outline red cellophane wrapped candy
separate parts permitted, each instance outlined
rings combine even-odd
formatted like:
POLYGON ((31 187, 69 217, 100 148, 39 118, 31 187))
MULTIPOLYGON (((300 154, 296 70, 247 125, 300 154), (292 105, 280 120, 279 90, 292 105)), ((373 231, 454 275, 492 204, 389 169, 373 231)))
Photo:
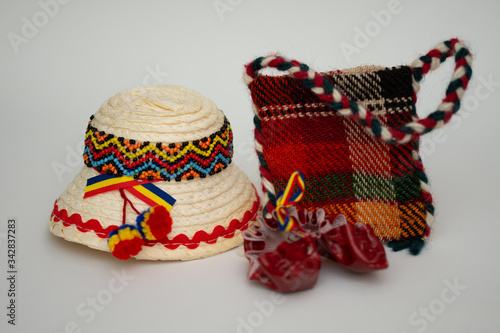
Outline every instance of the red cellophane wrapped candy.
POLYGON ((372 228, 368 225, 363 224, 359 222, 354 224, 347 223, 344 215, 338 215, 334 220, 332 229, 322 234, 317 242, 318 250, 322 256, 336 261, 353 271, 360 273, 364 273, 387 268, 388 264, 384 247, 380 241, 375 235, 372 228))
POLYGON ((298 291, 312 288, 316 283, 321 265, 321 259, 316 249, 316 245, 315 240, 310 237, 306 237, 300 238, 290 232, 280 231, 274 219, 265 219, 261 216, 258 217, 259 225, 252 225, 250 230, 244 231, 245 242, 244 243, 245 253, 250 262, 248 273, 248 278, 252 280, 257 280, 274 290, 284 293, 298 291))
POLYGON ((323 209, 319 209, 314 212, 305 210, 299 211, 294 207, 288 207, 288 214, 298 224, 300 232, 279 231, 275 211, 269 220, 258 216, 259 225, 255 225, 243 233, 245 241, 245 253, 250 262, 248 273, 248 278, 260 281, 271 289, 281 292, 290 292, 308 289, 313 287, 317 280, 321 263, 320 255, 338 262, 354 272, 364 273, 388 267, 384 247, 374 233, 370 226, 359 223, 352 225, 346 222, 345 216, 339 215, 332 219, 327 215, 323 209))
POLYGON ((338 262, 347 268, 355 272, 364 273, 387 268, 388 264, 385 252, 383 245, 375 235, 372 228, 368 225, 360 223, 351 224, 347 223, 345 216, 341 214, 337 215, 334 219, 327 215, 323 209, 319 209, 314 213, 310 211, 304 210, 297 212, 296 208, 292 206, 289 210, 290 215, 293 216, 300 226, 308 235, 316 240, 317 249, 320 255, 338 262))
POLYGON ((310 237, 306 237, 291 243, 283 242, 273 251, 263 253, 258 259, 262 273, 269 278, 275 290, 282 292, 290 292, 308 289, 314 287, 318 278, 319 272, 321 265, 321 259, 315 247, 314 241, 310 237))

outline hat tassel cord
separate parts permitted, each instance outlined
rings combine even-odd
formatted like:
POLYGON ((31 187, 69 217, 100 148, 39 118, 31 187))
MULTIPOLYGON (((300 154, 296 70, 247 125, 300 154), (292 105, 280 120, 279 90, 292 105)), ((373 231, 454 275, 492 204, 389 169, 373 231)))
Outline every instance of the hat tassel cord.
POLYGON ((142 249, 146 241, 157 241, 165 238, 172 228, 172 219, 169 212, 165 207, 160 205, 149 208, 142 212, 138 211, 130 200, 125 194, 124 189, 119 190, 121 196, 124 200, 122 220, 122 225, 109 233, 107 243, 112 254, 119 259, 126 260, 133 256, 136 256, 142 249), (126 214, 127 202, 138 215, 136 219, 136 225, 126 224, 126 214))

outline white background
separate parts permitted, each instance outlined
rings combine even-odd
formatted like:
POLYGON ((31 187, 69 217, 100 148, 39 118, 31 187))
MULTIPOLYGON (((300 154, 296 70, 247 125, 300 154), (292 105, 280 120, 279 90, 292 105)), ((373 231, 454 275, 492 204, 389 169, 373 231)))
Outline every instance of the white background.
MULTIPOLYGON (((0 6, 0 141, 2 145, 0 205, 0 331, 5 332, 336 332, 500 332, 500 290, 499 133, 500 76, 499 65, 500 2, 496 1, 420 1, 400 0, 400 6, 381 27, 371 13, 387 9, 388 0, 366 1, 306 1, 220 0, 231 8, 217 12, 212 1, 73 1, 53 7, 50 18, 37 1, 2 0, 0 6), (260 181, 252 143, 253 125, 249 94, 241 79, 243 65, 258 56, 279 52, 307 63, 320 71, 370 64, 389 66, 408 64, 438 42, 457 35, 467 42, 474 54, 474 76, 461 117, 434 136, 425 138, 422 149, 436 202, 437 218, 429 244, 419 257, 388 251, 389 269, 369 275, 354 275, 331 263, 324 262, 317 285, 312 290, 288 295, 274 304, 271 291, 246 279, 247 262, 238 249, 210 258, 191 262, 122 262, 107 254, 59 239, 48 232, 48 220, 54 202, 83 164, 79 152, 87 122, 103 101, 121 90, 146 83, 177 84, 196 90, 217 103, 230 120, 235 133, 236 161, 256 185, 260 181), (8 217, 18 218, 18 288, 16 326, 7 325, 6 234, 8 217), (348 59, 341 50, 341 42, 355 46, 356 29, 370 28, 371 38, 348 59), (123 270, 132 278, 124 283, 116 282, 114 274, 123 270), (446 281, 460 284, 465 290, 449 292, 446 281), (26 40, 15 47, 9 40, 14 34, 26 40), (36 32, 24 26, 33 21, 39 25, 36 32), (97 312, 88 304, 98 298, 97 312), (427 320, 420 312, 430 307, 427 320), (66 172, 56 172, 55 166, 62 166, 66 172)), ((427 77, 420 94, 418 108, 422 115, 437 106, 451 72, 451 60, 448 65, 427 77)))

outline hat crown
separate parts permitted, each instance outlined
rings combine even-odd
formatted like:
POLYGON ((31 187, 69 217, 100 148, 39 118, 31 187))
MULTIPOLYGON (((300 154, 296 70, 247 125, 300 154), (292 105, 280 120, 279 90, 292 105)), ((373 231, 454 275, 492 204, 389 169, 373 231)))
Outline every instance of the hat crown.
POLYGON ((220 172, 230 164, 233 155, 232 132, 228 121, 214 103, 197 92, 178 86, 159 85, 134 88, 122 92, 107 100, 89 122, 85 137, 84 161, 88 167, 95 168, 98 172, 112 175, 133 177, 137 179, 158 180, 191 180, 199 177, 204 178, 220 172))
POLYGON ((151 85, 132 88, 122 91, 104 102, 94 116, 91 124, 100 130, 118 137, 153 142, 179 142, 196 140, 206 137, 220 129, 224 122, 224 115, 217 107, 215 103, 193 90, 178 86, 168 85, 151 85))

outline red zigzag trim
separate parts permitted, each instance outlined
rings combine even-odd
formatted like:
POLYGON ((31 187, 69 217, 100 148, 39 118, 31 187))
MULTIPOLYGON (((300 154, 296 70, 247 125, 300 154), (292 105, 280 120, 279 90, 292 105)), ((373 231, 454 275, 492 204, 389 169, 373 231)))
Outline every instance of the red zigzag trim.
MULTIPOLYGON (((203 242, 210 244, 216 243, 219 237, 232 238, 237 230, 244 230, 248 228, 248 223, 254 220, 258 212, 260 205, 258 194, 257 199, 253 204, 251 211, 246 211, 241 221, 234 219, 230 222, 227 229, 220 225, 216 226, 210 234, 204 231, 197 231, 191 239, 184 234, 180 234, 171 239, 167 238, 158 242, 150 241, 145 241, 144 245, 151 247, 158 243, 169 249, 175 249, 182 245, 186 246, 189 249, 195 249, 203 242)), ((119 227, 115 225, 104 228, 98 220, 93 219, 83 222, 80 214, 76 213, 69 216, 66 209, 59 210, 56 200, 51 216, 55 222, 61 221, 66 228, 74 224, 79 231, 84 232, 94 231, 99 238, 107 238, 109 233, 119 227)))

